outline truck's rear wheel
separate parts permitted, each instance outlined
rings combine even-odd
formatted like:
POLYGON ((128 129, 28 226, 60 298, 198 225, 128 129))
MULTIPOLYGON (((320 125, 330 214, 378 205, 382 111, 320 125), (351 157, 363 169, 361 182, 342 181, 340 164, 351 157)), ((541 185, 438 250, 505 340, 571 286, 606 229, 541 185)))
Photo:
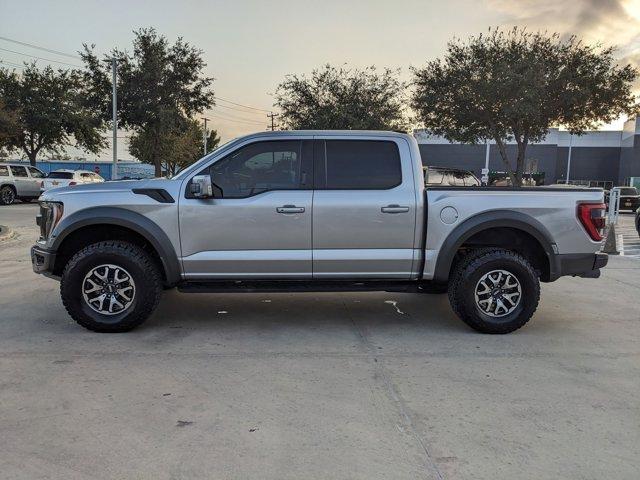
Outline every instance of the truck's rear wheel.
POLYGON ((501 249, 483 249, 471 253, 462 259, 453 272, 449 285, 449 300, 454 311, 464 322, 479 332, 497 334, 509 333, 525 325, 536 310, 539 300, 540 289, 538 277, 529 262, 522 256, 512 251, 501 249))
POLYGON ((122 332, 130 330, 144 322, 158 304, 162 290, 161 276, 156 264, 149 254, 136 245, 120 241, 104 241, 87 246, 75 254, 67 264, 63 273, 60 286, 63 303, 71 317, 87 329, 99 332, 122 332))

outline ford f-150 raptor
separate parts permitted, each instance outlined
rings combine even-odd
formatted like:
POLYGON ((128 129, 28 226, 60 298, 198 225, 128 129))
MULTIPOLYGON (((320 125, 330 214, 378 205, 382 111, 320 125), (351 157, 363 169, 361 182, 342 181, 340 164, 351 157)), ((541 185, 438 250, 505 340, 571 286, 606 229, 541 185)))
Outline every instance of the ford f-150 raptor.
POLYGON ((599 252, 604 226, 603 191, 598 189, 522 188, 451 186, 425 187, 420 152, 413 136, 391 132, 355 131, 286 131, 252 134, 227 143, 172 178, 98 183, 48 190, 40 198, 40 211, 37 220, 42 235, 31 251, 33 270, 60 280, 61 298, 69 314, 82 326, 100 332, 127 331, 141 324, 157 306, 164 288, 176 287, 185 292, 342 291, 447 292, 452 308, 459 317, 478 332, 508 333, 526 324, 538 306, 541 282, 551 282, 566 274, 597 278, 608 257, 599 252))

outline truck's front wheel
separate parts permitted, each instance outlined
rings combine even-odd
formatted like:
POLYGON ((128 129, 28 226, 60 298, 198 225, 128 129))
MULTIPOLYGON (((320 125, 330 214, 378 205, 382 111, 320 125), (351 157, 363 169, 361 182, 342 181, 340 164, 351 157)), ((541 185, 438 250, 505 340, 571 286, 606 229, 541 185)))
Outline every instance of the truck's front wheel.
POLYGON ((449 283, 449 300, 454 311, 464 322, 479 332, 497 334, 509 333, 523 326, 531 317, 537 308, 540 292, 539 279, 529 262, 522 256, 512 251, 501 249, 483 249, 467 254, 455 268, 449 283))
POLYGON ((87 246, 75 254, 68 262, 63 273, 60 286, 63 303, 69 314, 81 325, 88 329, 99 332, 122 332, 130 330, 144 322, 158 304, 162 290, 162 285, 160 273, 152 257, 141 248, 128 242, 116 241, 104 241, 87 246))

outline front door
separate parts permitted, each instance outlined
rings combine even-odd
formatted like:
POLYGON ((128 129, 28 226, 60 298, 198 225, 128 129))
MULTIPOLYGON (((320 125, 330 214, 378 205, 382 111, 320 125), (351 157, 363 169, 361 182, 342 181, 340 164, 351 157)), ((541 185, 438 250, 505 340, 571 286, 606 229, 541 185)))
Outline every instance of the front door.
POLYGON ((414 180, 410 162, 401 163, 400 148, 404 155, 410 155, 406 142, 399 140, 335 140, 327 139, 316 142, 316 186, 313 203, 313 276, 320 279, 379 278, 410 279, 417 247, 414 243, 416 219, 416 204, 414 180))
POLYGON ((312 140, 271 140, 256 142, 243 146, 218 160, 210 167, 215 186, 215 199, 181 198, 180 203, 180 231, 183 267, 187 279, 300 279, 311 278, 312 264, 311 232, 312 186, 311 182, 312 140))

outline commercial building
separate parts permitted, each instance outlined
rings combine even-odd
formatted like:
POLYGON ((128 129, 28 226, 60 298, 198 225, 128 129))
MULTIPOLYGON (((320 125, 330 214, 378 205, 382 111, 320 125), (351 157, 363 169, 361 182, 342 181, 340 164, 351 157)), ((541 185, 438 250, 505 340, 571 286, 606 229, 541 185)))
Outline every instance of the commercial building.
MULTIPOLYGON (((605 186, 627 185, 635 177, 640 178, 640 118, 635 118, 626 122, 622 131, 591 131, 579 136, 557 129, 550 129, 547 136, 542 142, 529 145, 526 152, 526 172, 542 174, 544 184, 564 183, 569 172, 570 183, 590 183, 605 186), (568 173, 569 153, 571 148, 570 168, 568 173)), ((479 178, 485 165, 486 148, 484 144, 477 145, 452 143, 441 137, 432 135, 423 130, 415 130, 414 135, 418 142, 424 165, 455 167, 474 171, 479 178)), ((490 147, 489 162, 489 170, 493 172, 505 171, 505 167, 496 145, 492 143, 490 147)), ((515 141, 506 145, 510 158, 515 164, 516 150, 515 141)))

